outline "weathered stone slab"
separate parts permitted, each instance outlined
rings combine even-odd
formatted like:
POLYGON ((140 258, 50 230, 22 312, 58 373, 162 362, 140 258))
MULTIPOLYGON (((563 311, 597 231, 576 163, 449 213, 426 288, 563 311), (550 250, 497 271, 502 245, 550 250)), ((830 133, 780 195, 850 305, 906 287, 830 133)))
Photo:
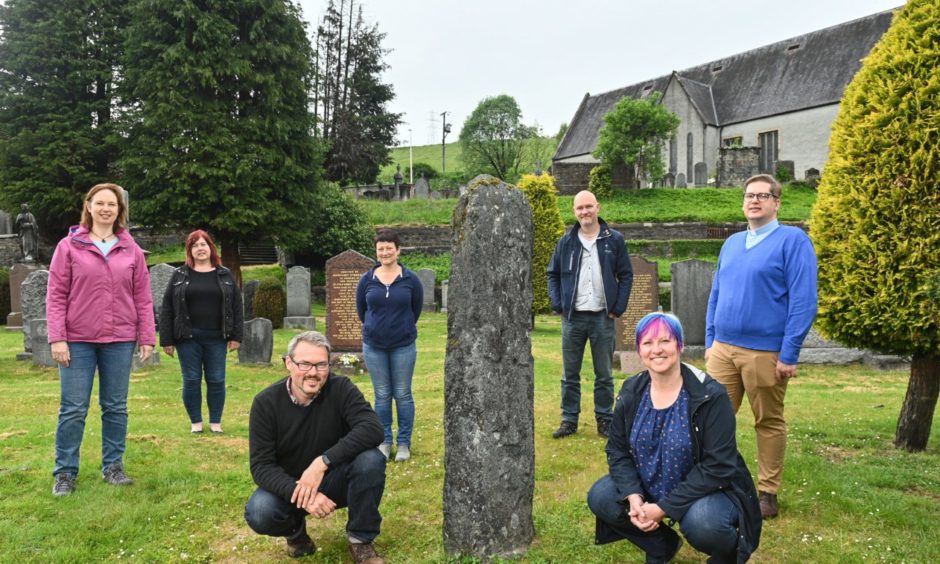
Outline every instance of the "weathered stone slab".
POLYGON ((243 301, 243 311, 244 313, 243 320, 248 321, 254 319, 253 306, 253 300, 258 288, 260 284, 260 280, 250 280, 243 283, 243 289, 242 293, 243 301))
POLYGON ((657 263, 649 261, 642 257, 631 256, 631 264, 633 271, 633 283, 626 311, 615 321, 616 339, 616 351, 635 351, 635 328, 638 321, 647 314, 659 310, 659 288, 657 263))
POLYGON ((316 330, 316 322, 314 316, 288 316, 283 318, 283 322, 282 327, 288 329, 293 329, 316 330))
POLYGON ((705 345, 705 324, 708 301, 715 270, 715 265, 709 262, 695 259, 691 259, 670 264, 671 280, 671 311, 682 321, 685 345, 705 345))
POLYGON ((41 318, 29 320, 29 332, 31 336, 31 349, 32 353, 31 360, 36 366, 55 367, 59 365, 52 359, 51 350, 51 346, 48 342, 48 336, 46 319, 41 318))
POLYGON ((428 199, 430 194, 430 189, 428 180, 422 175, 415 183, 414 188, 414 197, 420 199, 428 199))
POLYGON ((375 265, 374 260, 353 250, 348 250, 329 259, 326 263, 327 296, 326 305, 327 313, 326 317, 327 337, 336 352, 353 352, 362 350, 362 326, 357 314, 355 293, 361 275, 375 265))
POLYGON ((430 269, 425 268, 420 270, 416 273, 422 285, 423 291, 423 302, 422 311, 435 311, 436 306, 435 297, 435 288, 436 276, 434 271, 430 269))
POLYGON ((244 323, 243 340, 238 350, 239 364, 270 364, 273 352, 273 325, 270 320, 263 318, 255 318, 244 323))
POLYGON ((686 178, 685 173, 677 173, 675 180, 675 188, 683 188, 687 187, 686 178))
POLYGON ((150 278, 151 290, 155 315, 155 322, 159 327, 159 315, 166 289, 176 268, 166 263, 161 263, 150 268, 150 278))
POLYGON ((25 352, 31 352, 31 335, 29 322, 34 319, 46 319, 46 297, 49 273, 47 270, 36 270, 27 275, 21 286, 21 303, 23 318, 24 348, 25 352))
POLYGON ((453 241, 448 310, 448 333, 445 372, 443 538, 447 553, 483 559, 508 558, 524 553, 533 539, 532 505, 534 485, 534 379, 530 337, 532 220, 529 205, 521 191, 487 175, 471 180, 469 193, 462 197, 453 214, 453 241))
POLYGON ((440 310, 443 314, 448 312, 447 304, 448 306, 449 280, 444 280, 441 284, 441 308, 440 310))
POLYGON ((694 178, 694 186, 703 186, 707 185, 707 179, 708 171, 706 163, 702 162, 697 162, 694 166, 693 172, 694 178))
POLYGON ((23 325, 21 297, 21 286, 26 277, 31 273, 41 269, 39 265, 31 264, 17 263, 11 268, 9 278, 11 301, 11 312, 8 316, 7 321, 7 325, 8 329, 15 329, 19 330, 23 325))
POLYGON ((294 266, 288 270, 286 275, 287 289, 287 296, 286 315, 290 317, 309 317, 311 313, 311 275, 309 270, 302 266, 294 266))

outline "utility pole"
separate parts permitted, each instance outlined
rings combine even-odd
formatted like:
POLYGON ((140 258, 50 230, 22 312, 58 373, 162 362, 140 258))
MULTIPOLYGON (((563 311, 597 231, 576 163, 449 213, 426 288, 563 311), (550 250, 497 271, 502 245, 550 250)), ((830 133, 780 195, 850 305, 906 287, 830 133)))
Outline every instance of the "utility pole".
POLYGON ((442 119, 442 175, 446 174, 446 140, 447 134, 451 132, 451 124, 447 123, 446 115, 450 112, 446 111, 441 113, 442 119))
POLYGON ((412 129, 409 128, 409 184, 413 185, 413 148, 412 133, 412 129))

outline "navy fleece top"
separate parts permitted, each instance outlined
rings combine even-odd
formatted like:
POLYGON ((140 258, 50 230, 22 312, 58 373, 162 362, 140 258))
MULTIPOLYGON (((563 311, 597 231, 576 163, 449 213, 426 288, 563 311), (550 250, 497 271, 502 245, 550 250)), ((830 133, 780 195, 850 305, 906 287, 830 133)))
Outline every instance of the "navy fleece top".
POLYGON ((375 276, 375 270, 381 265, 377 265, 362 275, 357 287, 356 300, 359 319, 363 323, 362 334, 363 342, 371 347, 388 350, 409 345, 415 341, 417 336, 416 324, 420 316, 423 304, 423 286, 415 273, 402 265, 402 274, 387 286, 375 276))

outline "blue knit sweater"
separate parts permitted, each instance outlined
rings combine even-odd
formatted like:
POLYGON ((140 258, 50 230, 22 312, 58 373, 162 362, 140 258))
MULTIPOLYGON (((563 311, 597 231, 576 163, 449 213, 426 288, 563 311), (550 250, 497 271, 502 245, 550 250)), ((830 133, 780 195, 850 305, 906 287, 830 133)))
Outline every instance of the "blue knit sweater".
POLYGON ((817 307, 817 262, 812 243, 804 231, 795 227, 782 225, 751 249, 745 249, 746 232, 737 233, 728 238, 721 250, 709 300, 706 321, 706 347, 710 347, 715 340, 750 349, 766 351, 779 351, 779 361, 788 364, 796 364, 803 341, 814 321, 817 307))

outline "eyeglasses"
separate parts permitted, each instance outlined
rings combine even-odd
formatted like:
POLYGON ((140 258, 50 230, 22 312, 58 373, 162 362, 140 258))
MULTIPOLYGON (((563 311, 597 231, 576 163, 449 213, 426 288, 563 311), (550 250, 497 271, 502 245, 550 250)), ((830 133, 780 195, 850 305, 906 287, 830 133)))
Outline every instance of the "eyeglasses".
POLYGON ((295 366, 300 370, 304 372, 310 371, 310 370, 315 368, 319 372, 326 372, 329 370, 330 366, 329 362, 325 361, 317 363, 312 363, 304 361, 298 362, 291 357, 288 357, 295 366))
POLYGON ((767 192, 763 192, 761 193, 744 193, 744 201, 749 202, 753 201, 756 199, 762 202, 766 202, 772 198, 776 199, 776 197, 773 193, 767 192))

